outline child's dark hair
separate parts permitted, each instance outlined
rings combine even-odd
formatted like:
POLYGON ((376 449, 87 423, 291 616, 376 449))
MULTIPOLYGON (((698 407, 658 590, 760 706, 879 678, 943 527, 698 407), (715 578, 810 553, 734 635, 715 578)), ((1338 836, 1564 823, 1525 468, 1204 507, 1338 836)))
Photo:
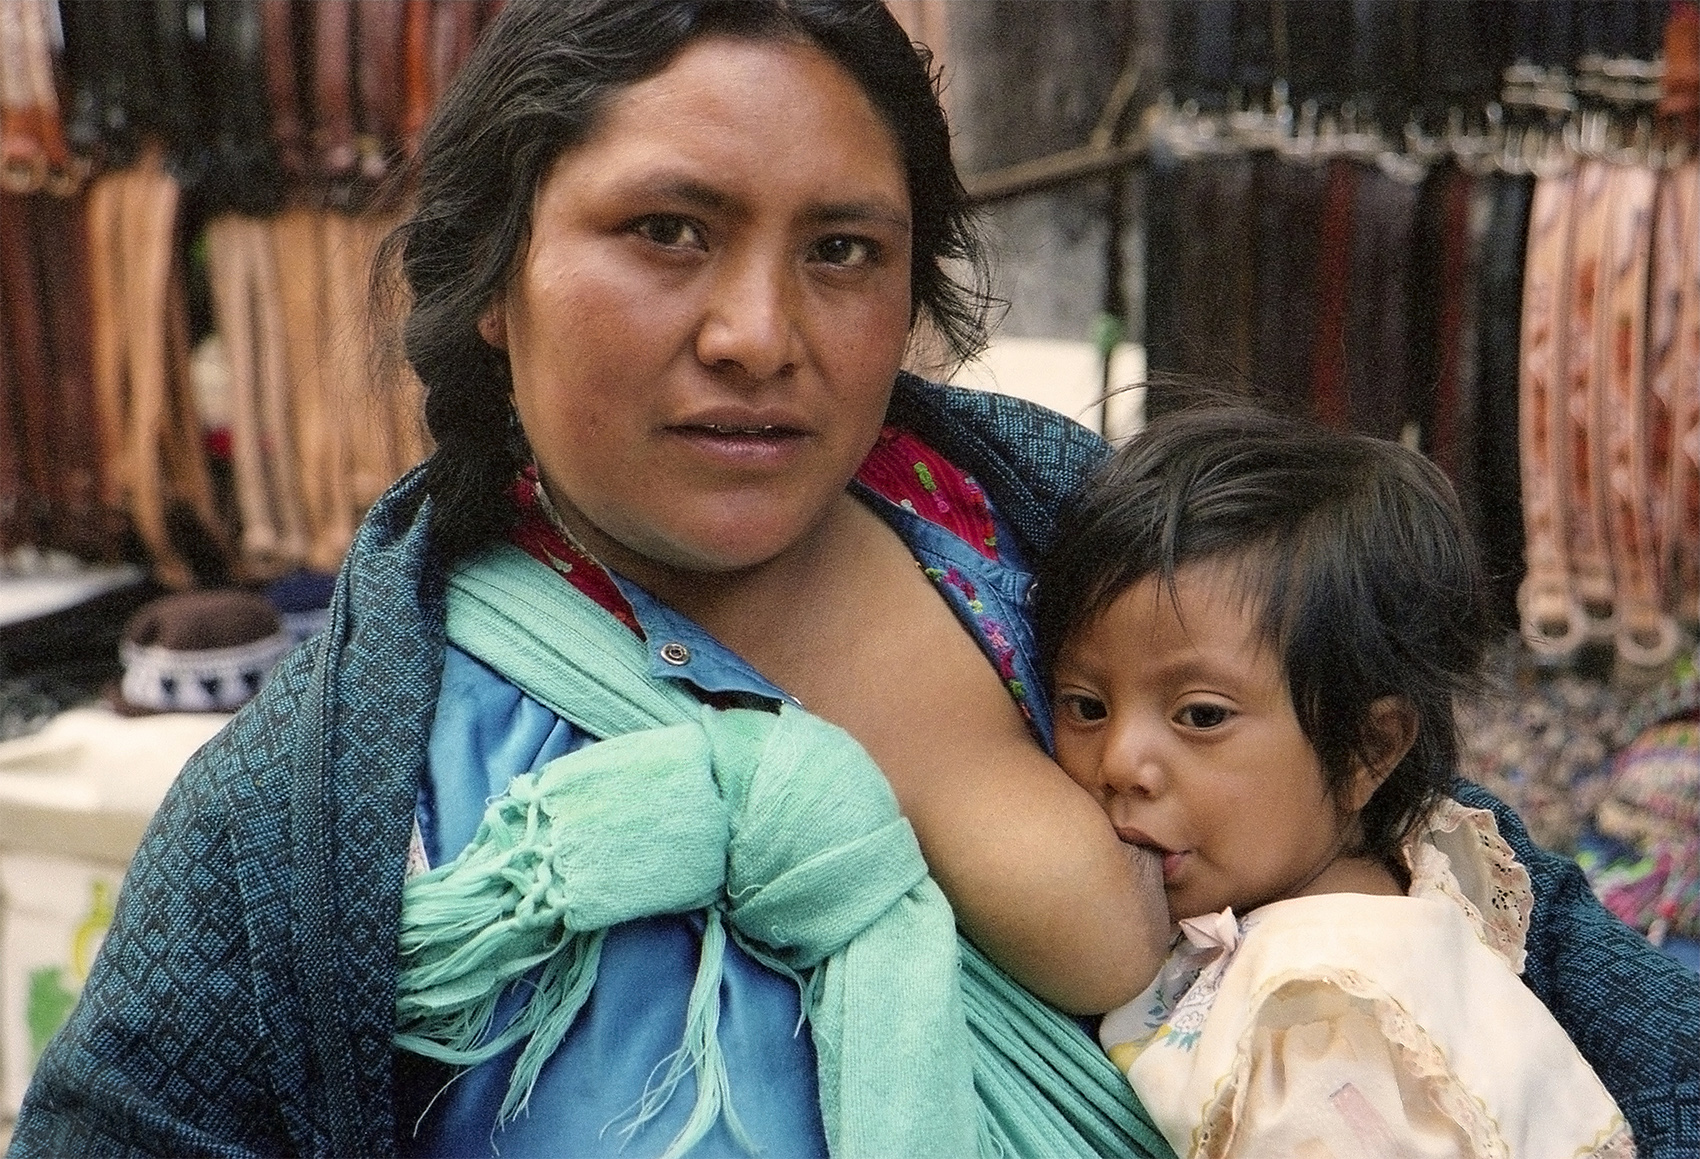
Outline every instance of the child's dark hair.
POLYGON ((1397 443, 1323 429, 1307 421, 1220 400, 1159 416, 1106 463, 1065 513, 1038 577, 1034 626, 1047 673, 1065 640, 1104 612, 1119 595, 1149 575, 1160 575, 1172 598, 1180 569, 1203 561, 1227 564, 1256 612, 1261 633, 1283 665, 1300 727, 1320 757, 1329 791, 1339 800, 1358 761, 1373 765, 1378 746, 1369 708, 1390 694, 1408 702, 1416 721, 1415 743, 1362 810, 1362 853, 1397 864, 1396 850, 1412 824, 1451 783, 1458 759, 1454 698, 1480 687, 1480 663, 1492 631, 1481 568, 1451 485, 1433 463, 1397 443))

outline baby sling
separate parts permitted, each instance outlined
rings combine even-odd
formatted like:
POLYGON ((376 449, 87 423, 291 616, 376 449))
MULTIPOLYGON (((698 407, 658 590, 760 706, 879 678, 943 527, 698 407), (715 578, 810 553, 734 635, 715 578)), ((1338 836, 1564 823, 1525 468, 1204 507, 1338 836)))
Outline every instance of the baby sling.
POLYGON ((817 1055, 823 1127, 833 1156, 1170 1154, 1121 1077, 1076 1024, 1030 997, 955 933, 953 918, 881 773, 848 734, 789 705, 776 713, 706 709, 682 688, 651 676, 643 643, 581 593, 519 550, 503 545, 455 574, 449 584, 447 638, 601 741, 515 779, 459 858, 408 881, 403 898, 397 1046, 453 1065, 476 1065, 523 1041, 500 1117, 521 1111, 539 1071, 569 1029, 594 983, 601 935, 612 924, 650 914, 701 911, 705 920, 702 957, 687 1013, 685 1040, 638 1107, 638 1122, 655 1112, 687 1072, 696 1074, 697 1104, 667 1154, 683 1154, 720 1118, 740 1134, 715 1036, 721 952, 729 935, 761 962, 798 980, 817 1055), (507 985, 529 975, 530 996, 506 1027, 493 1028, 495 1007, 507 985))

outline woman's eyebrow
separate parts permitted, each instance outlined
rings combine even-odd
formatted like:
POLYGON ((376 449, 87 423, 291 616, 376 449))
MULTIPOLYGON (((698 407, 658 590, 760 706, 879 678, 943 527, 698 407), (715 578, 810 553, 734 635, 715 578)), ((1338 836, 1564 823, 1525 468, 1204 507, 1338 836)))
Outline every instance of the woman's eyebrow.
MULTIPOLYGON (((636 179, 627 188, 631 191, 645 194, 710 212, 738 214, 747 213, 748 208, 743 200, 716 186, 691 176, 661 172, 636 179)), ((911 228, 910 216, 900 207, 884 197, 826 202, 809 208, 802 219, 809 225, 878 224, 907 233, 911 228)))
POLYGON ((631 192, 650 195, 709 211, 736 211, 740 206, 739 200, 720 189, 694 178, 669 174, 649 176, 632 181, 627 188, 631 192))
POLYGON ((911 228, 910 216, 882 199, 830 203, 813 208, 805 216, 805 220, 811 225, 838 225, 863 223, 884 225, 907 233, 911 228))

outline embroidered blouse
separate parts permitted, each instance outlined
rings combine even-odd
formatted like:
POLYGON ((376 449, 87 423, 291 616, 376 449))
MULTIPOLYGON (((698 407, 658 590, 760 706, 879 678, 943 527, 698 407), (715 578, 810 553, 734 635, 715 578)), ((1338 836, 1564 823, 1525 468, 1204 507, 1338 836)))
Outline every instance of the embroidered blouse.
POLYGON ((1492 814, 1445 799, 1403 846, 1413 883, 1406 897, 1330 894, 1273 902, 1237 919, 1231 910, 1183 921, 1172 955, 1144 995, 1103 1019, 1099 1037, 1178 1154, 1202 1157, 1289 1155, 1317 1159, 1420 1157, 1628 1157, 1635 1154, 1628 1127, 1608 1093, 1549 1012, 1519 979, 1533 898, 1527 873, 1498 834, 1492 814))

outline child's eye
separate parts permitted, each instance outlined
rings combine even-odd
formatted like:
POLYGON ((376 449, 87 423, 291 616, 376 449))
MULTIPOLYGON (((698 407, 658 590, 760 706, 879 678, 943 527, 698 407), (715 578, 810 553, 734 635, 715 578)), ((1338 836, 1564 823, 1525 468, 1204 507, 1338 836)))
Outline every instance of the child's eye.
POLYGON ((1188 728, 1205 730, 1217 727, 1225 723, 1232 715, 1231 710, 1222 705, 1206 702, 1187 704, 1177 712, 1175 718, 1177 722, 1188 728))
POLYGON ((652 214, 640 218, 632 224, 631 229, 642 238, 657 245, 670 248, 703 248, 703 235, 699 226, 686 217, 672 214, 652 214))
POLYGON ((1058 696, 1058 704, 1063 713, 1074 720, 1082 722, 1094 722, 1106 719, 1108 714, 1106 704, 1097 698, 1079 693, 1068 693, 1058 696))
POLYGON ((877 243, 867 238, 836 235, 822 239, 813 245, 810 255, 812 260, 842 268, 855 268, 868 265, 877 259, 880 251, 877 243))

